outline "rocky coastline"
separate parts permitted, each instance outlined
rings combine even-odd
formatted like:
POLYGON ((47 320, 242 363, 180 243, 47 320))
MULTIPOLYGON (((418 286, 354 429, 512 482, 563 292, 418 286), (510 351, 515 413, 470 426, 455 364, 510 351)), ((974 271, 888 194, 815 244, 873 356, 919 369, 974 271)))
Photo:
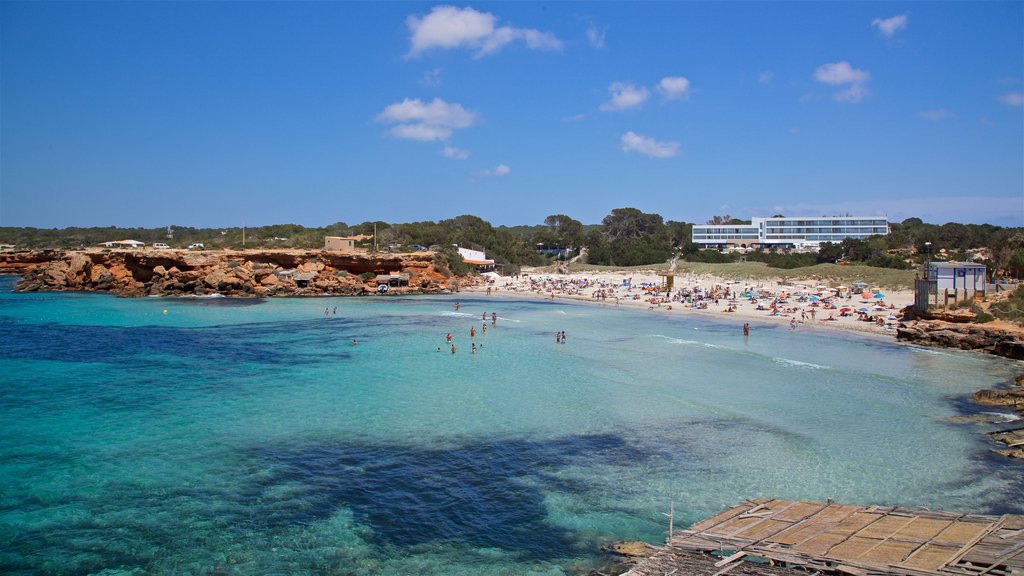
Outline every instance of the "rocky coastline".
POLYGON ((1006 327, 952 322, 935 319, 919 319, 901 323, 897 328, 897 340, 927 346, 954 348, 980 351, 1017 360, 1024 360, 1024 339, 1020 330, 1014 330, 1006 327))
POLYGON ((369 254, 319 250, 224 250, 212 251, 156 250, 68 251, 43 250, 0 253, 0 273, 21 274, 16 290, 22 292, 49 291, 98 291, 129 297, 156 296, 200 296, 217 294, 232 297, 359 295, 379 294, 380 275, 390 276, 386 294, 426 294, 444 292, 472 283, 472 279, 456 277, 429 252, 402 254, 369 254))

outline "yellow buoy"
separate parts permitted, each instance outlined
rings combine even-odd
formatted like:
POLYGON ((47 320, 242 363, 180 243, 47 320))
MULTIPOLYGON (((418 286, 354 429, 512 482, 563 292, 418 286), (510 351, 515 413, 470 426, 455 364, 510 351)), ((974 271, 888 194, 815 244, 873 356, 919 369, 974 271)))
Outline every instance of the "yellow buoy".
POLYGON ((165 310, 163 310, 163 314, 165 315, 169 313, 168 312, 165 308, 165 310))

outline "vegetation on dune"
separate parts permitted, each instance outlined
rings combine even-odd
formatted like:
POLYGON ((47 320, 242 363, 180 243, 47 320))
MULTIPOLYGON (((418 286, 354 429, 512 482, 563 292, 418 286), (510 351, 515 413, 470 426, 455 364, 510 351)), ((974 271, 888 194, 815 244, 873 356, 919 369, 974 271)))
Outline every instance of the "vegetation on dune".
POLYGON ((992 304, 989 309, 990 314, 999 319, 1024 324, 1024 290, 1018 288, 1011 292, 1006 300, 992 304))
MULTIPOLYGON (((763 273, 787 278, 786 270, 799 270, 799 276, 829 276, 891 286, 906 286, 926 258, 965 260, 977 255, 992 273, 1001 272, 1018 277, 1024 276, 1024 228, 1003 228, 991 225, 927 224, 914 217, 891 225, 891 234, 862 240, 848 239, 836 244, 824 243, 817 253, 726 253, 703 249, 691 241, 692 223, 663 220, 662 216, 630 208, 616 208, 597 225, 586 225, 564 214, 549 215, 541 225, 495 226, 477 216, 463 215, 444 220, 393 224, 381 221, 349 225, 341 221, 324 227, 304 227, 296 224, 208 229, 172 226, 173 237, 168 237, 168 228, 0 228, 0 244, 13 244, 21 248, 80 248, 114 240, 135 239, 150 245, 159 241, 180 249, 199 242, 207 248, 317 249, 323 246, 324 236, 364 236, 360 246, 387 251, 406 251, 428 246, 455 269, 462 269, 452 245, 484 251, 509 273, 522 267, 552 265, 556 259, 568 260, 585 252, 589 266, 629 267, 663 265, 675 256, 691 268, 704 264, 723 266, 760 264, 735 273, 741 277, 763 273), (895 272, 874 283, 863 270, 891 269, 895 272), (822 266, 839 262, 859 266, 844 266, 847 270, 826 273, 822 266)), ((713 217, 708 223, 736 224, 747 223, 727 215, 713 217)))

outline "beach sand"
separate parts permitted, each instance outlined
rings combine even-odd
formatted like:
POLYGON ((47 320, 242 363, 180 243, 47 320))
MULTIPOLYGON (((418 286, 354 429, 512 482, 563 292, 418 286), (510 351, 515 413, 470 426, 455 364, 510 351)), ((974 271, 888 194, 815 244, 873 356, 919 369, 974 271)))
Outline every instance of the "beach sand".
POLYGON ((489 287, 492 294, 529 296, 535 298, 588 302, 608 306, 630 306, 661 314, 702 314, 741 325, 750 322, 778 323, 792 327, 836 329, 895 338, 895 327, 903 308, 913 303, 913 291, 884 291, 884 298, 875 298, 875 288, 851 289, 850 285, 822 284, 817 280, 763 280, 749 281, 683 273, 676 274, 671 295, 648 288, 664 285, 664 278, 654 271, 609 271, 560 274, 525 270, 519 276, 492 276, 476 286, 464 287, 462 291, 486 293, 489 287), (864 308, 873 321, 864 321, 857 312, 864 308), (841 315, 844 307, 853 310, 847 315, 841 315), (752 294, 754 298, 742 297, 743 293, 752 294), (842 296, 835 297, 837 288, 842 296))

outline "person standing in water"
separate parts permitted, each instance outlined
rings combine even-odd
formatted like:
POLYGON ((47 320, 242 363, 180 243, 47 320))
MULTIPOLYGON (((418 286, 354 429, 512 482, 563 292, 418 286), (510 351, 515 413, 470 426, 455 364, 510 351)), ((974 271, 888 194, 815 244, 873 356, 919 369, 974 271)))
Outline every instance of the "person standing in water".
POLYGON ((495 325, 497 319, 496 312, 492 312, 492 325, 495 325))
POLYGON ((471 338, 475 338, 476 333, 475 328, 475 326, 472 326, 471 329, 470 334, 471 338))
POLYGON ((744 323, 743 328, 743 335, 745 336, 749 336, 750 332, 750 330, 749 323, 744 323))

